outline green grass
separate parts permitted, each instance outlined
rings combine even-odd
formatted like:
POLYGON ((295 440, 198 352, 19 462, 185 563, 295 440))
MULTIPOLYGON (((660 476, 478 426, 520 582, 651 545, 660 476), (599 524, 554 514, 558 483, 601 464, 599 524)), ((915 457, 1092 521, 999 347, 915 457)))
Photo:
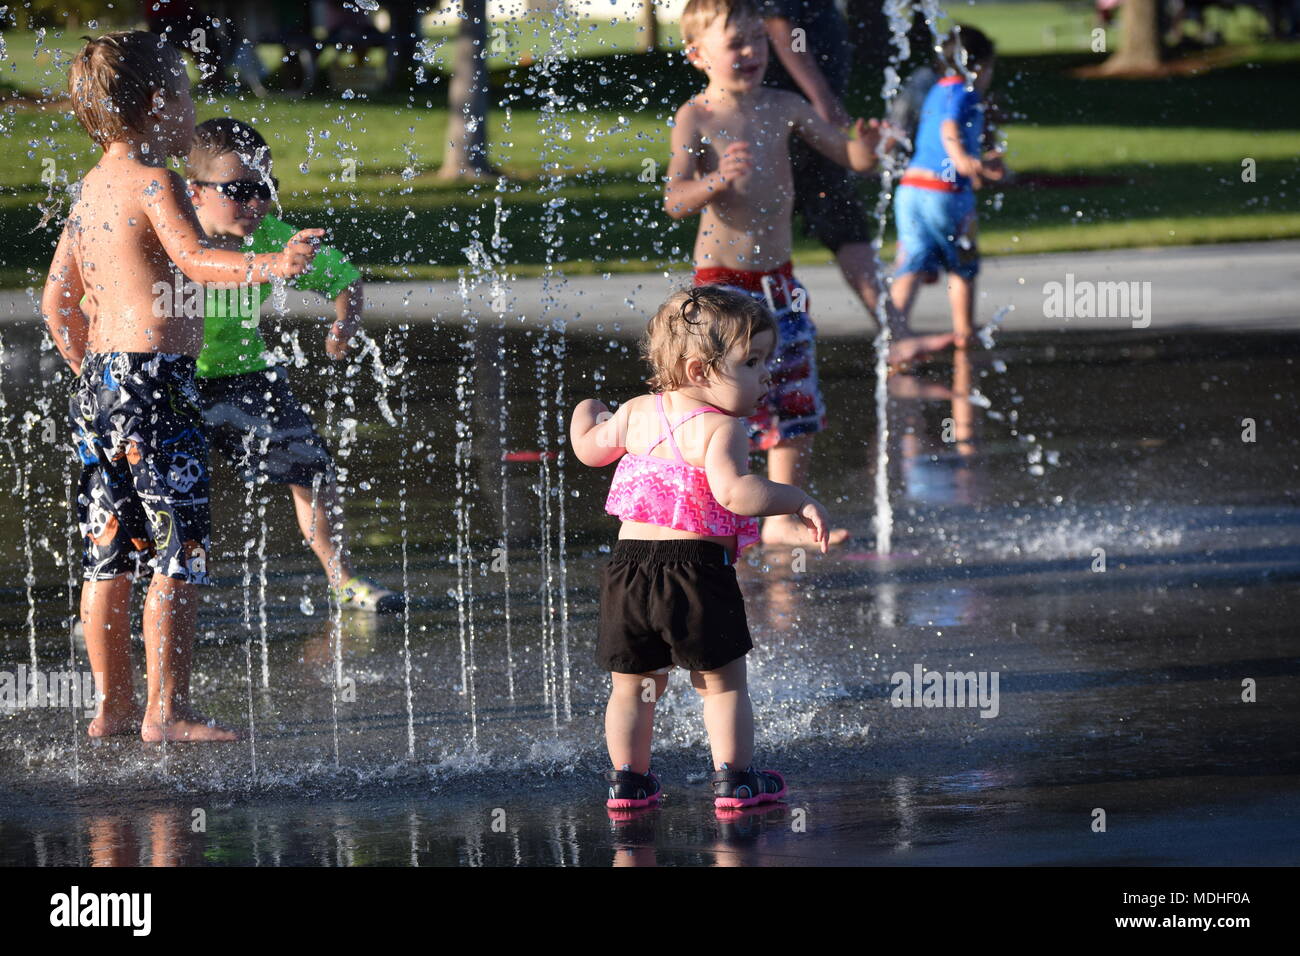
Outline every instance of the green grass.
MULTIPOLYGON (((943 5, 947 16, 940 21, 940 29, 946 29, 956 21, 978 27, 993 39, 1001 55, 1023 56, 1044 53, 1090 51, 1093 31, 1098 25, 1094 4, 1089 0, 1068 0, 1064 2, 982 2, 973 3, 949 2, 943 5)), ((1212 8, 1206 12, 1206 25, 1216 30, 1231 43, 1247 43, 1262 39, 1266 34, 1267 24, 1261 13, 1252 7, 1238 7, 1231 10, 1212 8)), ((1106 33, 1107 50, 1119 42, 1118 19, 1106 33)))
MULTIPOLYGON (((199 103, 199 118, 227 114, 256 121, 272 145, 287 219, 305 225, 325 225, 336 243, 374 276, 424 278, 454 275, 467 264, 465 249, 477 238, 517 275, 539 274, 552 262, 568 273, 615 272, 686 264, 696 223, 671 221, 661 213, 659 186, 639 181, 645 160, 665 161, 670 112, 699 84, 698 75, 670 51, 652 55, 592 56, 557 68, 552 90, 563 99, 558 112, 547 112, 536 68, 497 69, 492 74, 494 109, 489 122, 490 160, 509 177, 501 193, 495 183, 450 186, 435 179, 445 130, 445 78, 435 75, 411 94, 387 98, 221 99, 199 103), (500 242, 492 246, 496 200, 505 210, 500 242), (356 160, 356 182, 341 182, 344 160, 356 160)), ((1011 121, 1004 126, 1011 168, 1039 185, 1006 188, 981 194, 981 243, 986 253, 1050 251, 1300 236, 1300 133, 1288 91, 1300 81, 1300 45, 1296 44, 1261 44, 1237 48, 1235 64, 1197 75, 1142 81, 1078 79, 1072 69, 1100 59, 1087 53, 1008 55, 1000 59, 995 90, 1011 121), (1042 177, 1092 177, 1097 183, 1043 187, 1042 177), (1242 183, 1240 164, 1247 157, 1257 164, 1257 182, 1242 183)), ((0 110, 0 225, 11 238, 0 257, 0 284, 40 285, 56 236, 53 230, 33 230, 48 192, 40 174, 51 160, 58 175, 74 182, 97 157, 70 114, 23 111, 9 105, 0 110)), ((983 4, 961 12, 965 20, 1041 8, 1062 11, 1063 4, 983 4)), ((830 256, 796 232, 796 257, 803 262, 826 261, 830 256)), ((6 60, 2 83, 31 90, 6 60)), ((851 105, 874 116, 880 105, 865 95, 851 105)), ((991 28, 1015 39, 1014 20, 1008 15, 991 28)), ((879 77, 860 77, 854 88, 869 92, 879 86, 879 77)), ((19 36, 5 37, 11 57, 19 51, 19 36)), ((1020 25, 1023 43, 1037 30, 1020 25)))

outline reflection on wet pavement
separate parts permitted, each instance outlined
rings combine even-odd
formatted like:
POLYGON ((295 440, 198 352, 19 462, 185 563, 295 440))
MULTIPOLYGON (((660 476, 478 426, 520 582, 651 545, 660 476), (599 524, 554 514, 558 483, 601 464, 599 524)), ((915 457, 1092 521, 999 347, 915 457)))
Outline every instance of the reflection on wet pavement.
MULTIPOLYGON (((996 347, 890 380, 894 554, 877 557, 870 534, 875 455, 870 356, 862 342, 828 339, 823 373, 833 429, 818 439, 814 491, 858 537, 839 553, 768 552, 739 567, 756 647, 749 664, 762 760, 789 773, 790 802, 761 813, 718 819, 706 794, 707 751, 698 700, 680 674, 659 706, 656 764, 668 795, 662 810, 612 820, 601 804, 602 716, 607 677, 594 668, 595 573, 616 532, 601 505, 609 477, 536 452, 561 448, 553 406, 541 416, 532 336, 519 332, 475 367, 477 398, 460 408, 453 400, 456 366, 433 363, 405 383, 409 414, 393 429, 376 412, 374 375, 300 376, 302 399, 360 421, 347 464, 348 516, 364 573, 400 584, 405 532, 410 618, 333 615, 311 558, 297 539, 288 504, 271 497, 265 532, 228 472, 216 471, 214 564, 220 583, 205 594, 193 694, 211 713, 255 732, 249 740, 220 748, 152 747, 130 737, 90 742, 80 709, 32 706, 0 713, 0 864, 640 865, 1285 862, 1297 806, 1300 659, 1293 641, 1300 571, 1294 335, 1072 336, 1001 333, 996 347), (964 675, 996 678, 996 716, 962 696, 964 675), (456 488, 456 435, 466 435, 472 488, 456 488), (452 505, 462 495, 470 506, 467 542, 459 549, 452 505), (898 706, 900 673, 918 684, 898 706), (507 515, 509 589, 500 559, 507 515), (1241 441, 1245 418, 1256 421, 1257 441, 1241 441), (499 387, 510 397, 501 435, 499 387)), ((37 499, 0 515, 6 542, 32 541, 1 556, 0 672, 29 666, 32 639, 42 670, 68 670, 68 544, 63 461, 56 447, 37 445, 24 474, 37 499)), ((569 336, 564 367, 539 376, 564 394, 625 395, 641 377, 624 344, 569 336)), ((463 330, 391 331, 385 355, 452 355, 463 330)), ((6 369, 3 392, 11 410, 40 402, 6 369)), ((6 362, 38 356, 6 331, 6 362)))

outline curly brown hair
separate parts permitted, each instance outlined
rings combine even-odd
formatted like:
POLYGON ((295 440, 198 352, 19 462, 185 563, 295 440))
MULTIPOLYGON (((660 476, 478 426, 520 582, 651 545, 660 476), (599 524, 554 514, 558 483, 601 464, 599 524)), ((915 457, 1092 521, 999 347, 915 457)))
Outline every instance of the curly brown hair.
POLYGON ((722 286, 700 286, 676 292, 665 301, 650 320, 640 343, 640 356, 651 366, 653 373, 647 382, 653 392, 673 391, 685 385, 684 368, 689 359, 699 359, 709 374, 715 373, 724 357, 739 343, 747 349, 752 338, 763 331, 771 331, 775 338, 778 332, 775 318, 763 303, 745 292, 722 286))

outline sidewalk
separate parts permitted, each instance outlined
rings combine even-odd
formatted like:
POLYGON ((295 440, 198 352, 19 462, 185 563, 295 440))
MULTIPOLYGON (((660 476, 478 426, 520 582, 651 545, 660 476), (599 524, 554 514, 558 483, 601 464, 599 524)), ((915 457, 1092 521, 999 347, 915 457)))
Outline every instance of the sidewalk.
MULTIPOLYGON (((1056 317, 1047 314, 1045 285, 1060 282, 1063 295, 1079 291, 1084 283, 1140 283, 1133 291, 1150 304, 1148 331, 1190 326, 1271 329, 1300 329, 1300 240, 987 258, 979 281, 979 319, 986 322, 1001 306, 1012 306, 1003 323, 1011 329, 1129 329, 1146 318, 1092 316, 1056 317)), ((663 298, 689 280, 688 272, 559 277, 552 280, 533 278, 509 281, 495 304, 490 284, 485 281, 463 298, 457 281, 369 283, 366 287, 366 316, 368 322, 462 322, 468 314, 483 322, 499 323, 502 313, 514 323, 563 318, 569 331, 634 337, 663 298)), ((822 337, 861 335, 873 328, 834 264, 796 268, 809 293, 810 310, 822 337)), ((922 288, 912 322, 918 331, 942 331, 950 328, 946 296, 942 284, 922 288)), ((0 324, 36 320, 39 302, 21 290, 0 290, 0 324)), ((327 308, 319 296, 290 293, 287 314, 299 317, 324 316, 327 308)))

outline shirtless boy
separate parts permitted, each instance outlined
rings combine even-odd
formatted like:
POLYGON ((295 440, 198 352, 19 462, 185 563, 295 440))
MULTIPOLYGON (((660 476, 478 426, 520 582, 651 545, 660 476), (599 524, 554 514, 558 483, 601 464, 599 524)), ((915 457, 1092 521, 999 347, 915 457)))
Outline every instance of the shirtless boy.
POLYGON ((194 383, 195 360, 203 344, 203 319, 173 313, 178 269, 193 282, 241 284, 294 276, 306 270, 323 229, 298 232, 280 252, 257 255, 216 249, 205 239, 180 176, 165 166, 168 157, 184 157, 193 138, 194 110, 183 59, 157 35, 135 31, 108 34, 88 42, 73 60, 68 79, 74 114, 104 154, 80 182, 53 259, 42 299, 42 313, 58 349, 79 377, 68 407, 82 466, 76 508, 84 543, 81 619, 101 706, 88 731, 93 738, 138 731, 145 741, 236 740, 236 733, 205 718, 190 706, 189 691, 199 585, 206 583, 209 534, 207 451, 194 383), (143 610, 148 700, 143 715, 136 705, 130 656, 129 605, 132 578, 144 559, 154 570, 143 610))
MULTIPOLYGON (((676 111, 664 206, 672 218, 701 215, 694 251, 694 284, 734 287, 766 302, 778 319, 779 336, 771 364, 772 385, 761 410, 749 420, 751 449, 768 451, 768 476, 772 481, 804 487, 814 434, 826 427, 826 414, 818 386, 815 356, 815 327, 808 315, 808 295, 791 270, 793 187, 790 158, 791 132, 837 164, 862 173, 874 167, 880 132, 876 122, 855 121, 851 137, 824 119, 798 94, 761 85, 769 55, 764 21, 751 0, 690 0, 682 13, 681 24, 687 59, 708 77, 708 86, 676 111)), ((764 545, 807 545, 809 532, 793 516, 774 516, 764 520, 761 537, 764 545)), ((842 543, 849 535, 844 528, 831 531, 830 544, 842 543)))

